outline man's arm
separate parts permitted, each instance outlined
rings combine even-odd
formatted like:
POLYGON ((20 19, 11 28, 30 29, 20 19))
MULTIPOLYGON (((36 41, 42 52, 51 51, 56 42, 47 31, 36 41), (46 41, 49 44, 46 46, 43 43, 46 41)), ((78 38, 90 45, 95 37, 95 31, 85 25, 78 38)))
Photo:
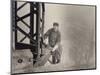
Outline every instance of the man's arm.
POLYGON ((43 39, 45 40, 49 35, 50 34, 50 30, 48 30, 44 35, 43 39))
POLYGON ((48 37, 50 33, 51 29, 49 29, 44 35, 43 37, 44 41, 43 42, 46 48, 47 44, 47 40, 46 40, 48 37))

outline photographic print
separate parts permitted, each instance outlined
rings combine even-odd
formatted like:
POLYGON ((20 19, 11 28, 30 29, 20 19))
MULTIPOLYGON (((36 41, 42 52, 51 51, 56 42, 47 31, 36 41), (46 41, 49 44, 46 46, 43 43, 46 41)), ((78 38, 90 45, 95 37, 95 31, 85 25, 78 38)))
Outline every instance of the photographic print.
POLYGON ((77 4, 57 3, 44 2, 24 1, 18 1, 12 0, 11 3, 11 21, 12 19, 11 26, 11 31, 12 35, 11 40, 11 74, 26 74, 31 73, 50 72, 68 71, 79 70, 89 70, 96 69, 96 6, 94 5, 83 5, 77 4))

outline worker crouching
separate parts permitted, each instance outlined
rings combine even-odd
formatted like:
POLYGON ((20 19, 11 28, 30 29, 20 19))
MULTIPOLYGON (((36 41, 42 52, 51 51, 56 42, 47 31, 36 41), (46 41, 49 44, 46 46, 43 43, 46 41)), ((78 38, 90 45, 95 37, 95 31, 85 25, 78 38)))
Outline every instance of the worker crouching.
POLYGON ((57 23, 53 23, 53 28, 49 29, 44 35, 44 40, 47 39, 48 39, 48 44, 47 45, 48 47, 47 48, 52 51, 49 52, 51 52, 52 58, 52 64, 55 64, 60 63, 61 59, 62 50, 61 43, 61 34, 59 30, 59 24, 57 23))

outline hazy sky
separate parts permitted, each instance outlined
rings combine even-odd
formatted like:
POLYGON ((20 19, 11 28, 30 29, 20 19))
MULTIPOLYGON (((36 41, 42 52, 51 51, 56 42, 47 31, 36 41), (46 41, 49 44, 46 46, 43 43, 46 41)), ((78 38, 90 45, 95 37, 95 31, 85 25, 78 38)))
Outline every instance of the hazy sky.
POLYGON ((83 63, 87 62, 95 64, 94 63, 95 47, 95 7, 93 6, 82 6, 72 5, 68 5, 52 4, 46 3, 45 6, 45 32, 50 28, 52 27, 53 23, 54 22, 58 22, 60 26, 59 28, 62 36, 61 38, 62 38, 63 53, 64 53, 62 57, 63 57, 62 60, 67 63, 71 63, 67 65, 69 65, 74 62, 76 62, 73 64, 78 63, 83 63), (90 62, 91 61, 93 62, 90 62))

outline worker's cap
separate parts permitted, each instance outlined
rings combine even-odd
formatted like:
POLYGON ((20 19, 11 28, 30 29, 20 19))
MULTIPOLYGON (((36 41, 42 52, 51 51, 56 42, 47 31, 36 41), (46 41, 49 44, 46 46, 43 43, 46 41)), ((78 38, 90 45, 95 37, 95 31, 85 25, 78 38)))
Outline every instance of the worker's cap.
POLYGON ((59 25, 56 21, 55 23, 54 21, 53 26, 59 26, 59 25))

